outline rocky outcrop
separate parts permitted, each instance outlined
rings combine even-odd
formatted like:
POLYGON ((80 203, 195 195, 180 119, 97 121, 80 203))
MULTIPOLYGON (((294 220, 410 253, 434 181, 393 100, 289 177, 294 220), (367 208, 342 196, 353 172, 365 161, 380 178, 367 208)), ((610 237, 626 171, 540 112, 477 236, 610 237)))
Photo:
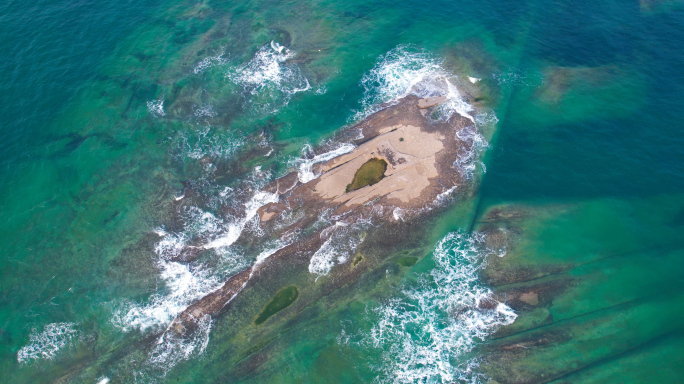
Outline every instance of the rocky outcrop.
MULTIPOLYGON (((330 243, 336 229, 360 222, 374 223, 366 231, 374 231, 388 222, 412 220, 420 217, 436 207, 440 195, 464 184, 464 176, 459 168, 454 166, 460 151, 469 151, 468 144, 459 140, 455 132, 473 124, 470 120, 455 113, 448 121, 434 121, 430 119, 430 109, 437 106, 446 99, 442 97, 420 99, 411 95, 394 104, 387 106, 346 131, 355 147, 349 152, 312 166, 311 171, 318 177, 308 180, 295 172, 271 182, 263 191, 277 195, 277 200, 262 207, 257 211, 266 238, 275 239, 286 245, 271 255, 258 259, 254 265, 230 278, 222 287, 186 309, 174 322, 171 328, 182 334, 204 315, 213 315, 224 309, 250 283, 250 279, 261 270, 278 264, 298 260, 299 264, 305 265, 330 243), (376 183, 348 192, 347 188, 359 168, 371 159, 380 159, 388 163, 384 176, 376 183)), ((354 263, 354 268, 327 268, 336 284, 343 284, 359 276, 359 270, 354 263)), ((337 258, 352 265, 352 259, 337 258)), ((359 242, 365 241, 365 236, 358 236, 359 242)))

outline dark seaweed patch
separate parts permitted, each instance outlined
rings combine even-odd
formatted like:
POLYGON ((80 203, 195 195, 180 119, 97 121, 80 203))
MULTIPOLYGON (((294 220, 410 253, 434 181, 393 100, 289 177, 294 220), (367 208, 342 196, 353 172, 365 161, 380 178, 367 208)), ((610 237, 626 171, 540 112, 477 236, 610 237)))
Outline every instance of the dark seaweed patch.
POLYGON ((269 301, 255 320, 255 324, 259 325, 266 321, 268 318, 291 305, 298 297, 299 293, 296 286, 289 286, 277 292, 275 296, 269 301))
POLYGON ((362 165, 356 172, 352 182, 346 188, 346 192, 350 192, 364 187, 378 183, 382 179, 387 168, 387 163, 385 160, 377 158, 372 158, 362 165))

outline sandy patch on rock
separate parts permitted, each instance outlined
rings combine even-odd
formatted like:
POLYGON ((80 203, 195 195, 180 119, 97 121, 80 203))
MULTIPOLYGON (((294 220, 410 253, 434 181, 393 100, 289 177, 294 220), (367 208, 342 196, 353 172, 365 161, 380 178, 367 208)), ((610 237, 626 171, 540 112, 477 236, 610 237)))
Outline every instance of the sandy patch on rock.
POLYGON ((323 166, 323 174, 314 186, 314 191, 318 197, 351 206, 364 204, 378 197, 400 200, 402 206, 411 205, 412 201, 419 198, 424 190, 430 186, 430 179, 438 176, 436 155, 444 148, 442 134, 424 132, 418 127, 410 125, 397 125, 388 132, 381 134, 356 148, 354 151, 331 160, 323 166), (346 186, 351 183, 356 172, 363 164, 374 157, 385 160, 388 165, 384 178, 375 184, 345 194, 346 186))

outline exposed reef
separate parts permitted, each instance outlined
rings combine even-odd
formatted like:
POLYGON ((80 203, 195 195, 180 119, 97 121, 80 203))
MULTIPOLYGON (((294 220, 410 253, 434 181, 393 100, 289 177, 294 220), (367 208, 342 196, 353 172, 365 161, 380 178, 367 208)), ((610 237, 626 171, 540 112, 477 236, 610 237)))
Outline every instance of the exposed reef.
MULTIPOLYGON (((377 256, 356 252, 363 246, 369 247, 369 241, 381 247, 386 240, 376 234, 380 231, 397 234, 404 241, 411 237, 403 231, 392 231, 388 226, 405 225, 423 217, 440 206, 437 202, 445 192, 466 184, 466 177, 456 164, 462 151, 471 151, 470 144, 458 139, 456 132, 473 124, 470 119, 454 113, 447 121, 430 120, 431 110, 446 100, 440 97, 424 99, 409 95, 375 113, 343 132, 349 139, 354 148, 341 155, 311 165, 312 177, 302 177, 301 172, 293 172, 266 185, 260 193, 270 196, 257 211, 263 239, 270 239, 281 245, 276 251, 262 253, 252 266, 232 276, 222 287, 191 305, 176 318, 171 327, 177 334, 184 334, 193 329, 198 320, 207 315, 216 315, 227 307, 245 287, 279 273, 277 268, 285 266, 313 274, 311 281, 326 274, 325 290, 329 291, 356 280, 360 275, 382 262, 377 256)), ((316 299, 304 286, 299 286, 298 304, 316 299)), ((399 261, 400 265, 410 266, 416 263, 416 258, 399 261)))

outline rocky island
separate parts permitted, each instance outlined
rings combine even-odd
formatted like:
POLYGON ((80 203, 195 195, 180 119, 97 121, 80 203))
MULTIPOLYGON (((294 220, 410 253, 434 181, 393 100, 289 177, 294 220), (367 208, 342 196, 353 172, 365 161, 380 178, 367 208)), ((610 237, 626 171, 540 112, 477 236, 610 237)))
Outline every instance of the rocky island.
POLYGON ((276 276, 290 275, 299 285, 282 288, 256 319, 256 324, 261 324, 271 315, 297 301, 299 306, 304 306, 371 271, 389 257, 391 249, 412 239, 414 231, 418 237, 417 221, 441 207, 441 199, 465 185, 464 171, 455 165, 460 154, 469 152, 473 143, 459 140, 457 132, 473 124, 470 118, 454 113, 447 119, 433 119, 433 115, 447 98, 443 97, 420 98, 410 95, 368 116, 358 124, 344 131, 349 143, 336 157, 322 156, 309 160, 307 173, 293 172, 268 184, 260 193, 272 196, 256 212, 265 239, 273 239, 280 245, 275 250, 262 253, 252 266, 232 276, 222 287, 193 304, 180 314, 170 328, 181 335, 192 331, 203 317, 225 311, 241 292, 252 285, 272 285, 277 288, 276 276))

